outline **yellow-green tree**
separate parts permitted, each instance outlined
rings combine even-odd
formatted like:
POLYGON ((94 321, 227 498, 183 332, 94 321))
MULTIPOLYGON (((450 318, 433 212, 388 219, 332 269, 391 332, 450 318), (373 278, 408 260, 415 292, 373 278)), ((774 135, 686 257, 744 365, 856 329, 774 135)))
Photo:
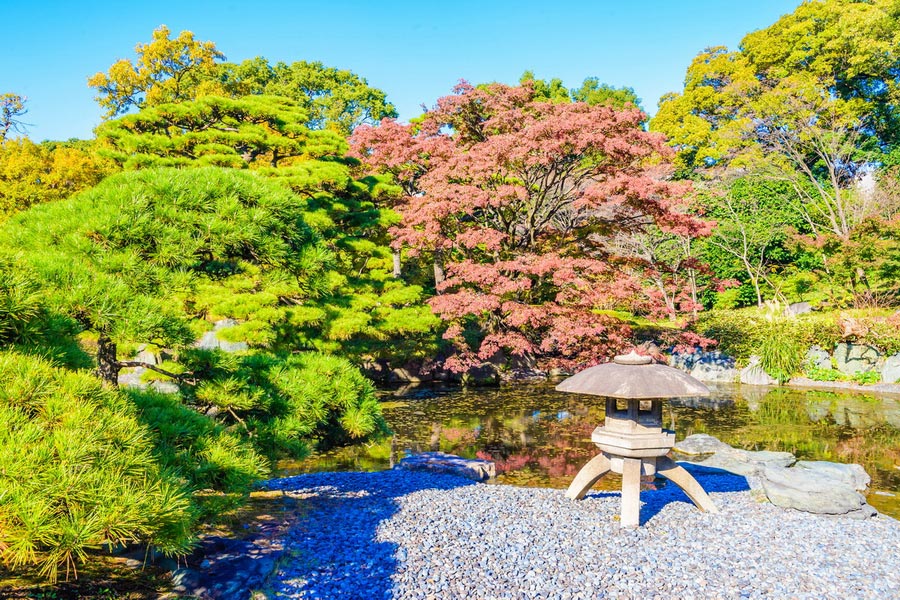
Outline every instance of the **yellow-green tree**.
POLYGON ((83 141, 63 142, 46 142, 38 145, 25 137, 0 143, 0 218, 27 208, 35 204, 63 199, 76 192, 93 186, 117 168, 113 162, 96 154, 92 143, 83 141))
POLYGON ((138 56, 136 61, 121 59, 115 62, 106 73, 99 72, 88 79, 88 85, 98 91, 97 100, 106 111, 105 117, 109 118, 126 112, 133 107, 139 108, 192 99, 218 90, 209 75, 215 73, 216 60, 224 60, 225 55, 218 51, 213 41, 198 41, 191 31, 183 31, 174 39, 170 37, 170 31, 164 24, 152 33, 152 41, 147 44, 139 44, 134 48, 138 56))

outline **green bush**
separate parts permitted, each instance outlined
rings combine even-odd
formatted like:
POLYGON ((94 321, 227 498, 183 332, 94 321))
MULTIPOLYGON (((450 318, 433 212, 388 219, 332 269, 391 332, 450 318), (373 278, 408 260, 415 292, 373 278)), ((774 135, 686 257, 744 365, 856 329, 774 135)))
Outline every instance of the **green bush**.
POLYGON ((183 363, 203 381, 195 387, 183 388, 188 402, 203 412, 215 411, 240 434, 253 443, 259 452, 272 460, 283 457, 303 457, 312 445, 322 448, 344 443, 387 431, 372 383, 346 359, 314 352, 292 354, 284 356, 266 353, 235 355, 217 351, 192 350, 182 356, 183 363))
POLYGON ((193 498, 201 520, 216 520, 223 512, 241 505, 255 483, 269 475, 269 462, 243 437, 227 430, 213 419, 186 406, 177 395, 161 394, 153 392, 129 389, 123 391, 135 405, 137 418, 150 431, 154 457, 161 467, 195 494, 193 498))
POLYGON ((848 378, 838 370, 829 368, 827 369, 819 368, 813 365, 809 365, 804 368, 804 371, 807 377, 815 381, 843 381, 848 378))
POLYGON ((879 372, 875 371, 863 371, 855 373, 851 377, 851 379, 858 384, 865 385, 879 383, 881 380, 881 376, 879 372))
POLYGON ((761 359, 760 364, 765 372, 782 384, 786 383, 800 368, 803 357, 808 346, 803 345, 796 331, 792 331, 792 320, 780 318, 766 323, 760 330, 762 337, 758 349, 761 359))
POLYGON ((12 352, 0 352, 0 559, 7 568, 17 571, 36 569, 44 576, 55 581, 61 568, 71 575, 92 550, 133 542, 145 542, 170 555, 184 554, 190 549, 197 515, 184 482, 156 461, 151 433, 140 424, 132 406, 121 393, 103 389, 96 378, 55 368, 43 360, 12 352))
POLYGON ((840 339, 840 333, 835 315, 828 313, 810 313, 791 318, 773 317, 758 308, 737 310, 716 310, 702 313, 694 327, 698 333, 719 341, 718 349, 744 363, 752 355, 760 355, 762 347, 766 339, 771 337, 786 338, 793 344, 801 346, 804 353, 811 345, 818 345, 827 349, 833 348, 840 339))

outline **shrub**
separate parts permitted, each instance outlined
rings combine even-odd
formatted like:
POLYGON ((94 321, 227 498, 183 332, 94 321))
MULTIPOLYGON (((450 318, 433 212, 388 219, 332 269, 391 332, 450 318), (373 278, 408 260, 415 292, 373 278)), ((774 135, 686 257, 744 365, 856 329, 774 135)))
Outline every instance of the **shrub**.
POLYGON ((879 372, 875 371, 864 371, 855 373, 850 378, 855 382, 863 385, 879 383, 881 380, 881 376, 879 372))
POLYGON ((807 377, 815 381, 841 381, 846 380, 846 376, 838 370, 829 368, 827 369, 817 367, 813 365, 809 365, 805 367, 804 371, 807 377))
POLYGON ((222 513, 243 503, 254 484, 269 475, 269 463, 254 447, 239 435, 229 431, 215 420, 184 405, 178 395, 173 395, 130 389, 124 391, 137 408, 136 416, 150 432, 154 458, 167 473, 176 478, 188 489, 194 492, 205 492, 193 496, 201 520, 216 520, 222 513))
POLYGON ((760 364, 767 373, 781 384, 785 383, 799 370, 806 348, 800 341, 796 331, 791 331, 791 321, 786 319, 776 319, 761 328, 762 337, 758 349, 761 359, 760 364))
POLYGON ((840 333, 835 315, 827 313, 809 313, 793 318, 781 318, 768 315, 756 308, 740 310, 718 310, 702 313, 694 327, 701 335, 717 340, 719 349, 741 361, 746 361, 752 355, 761 353, 761 348, 767 337, 791 338, 793 344, 801 346, 804 351, 812 345, 818 345, 824 348, 833 348, 840 339, 840 333))
POLYGON ((285 456, 300 457, 306 454, 312 445, 327 447, 387 431, 371 382, 346 359, 314 352, 293 354, 285 356, 263 353, 238 356, 224 353, 195 350, 182 356, 183 363, 203 381, 194 388, 183 388, 189 402, 202 412, 210 412, 211 408, 256 446, 258 452, 273 460, 285 456))
POLYGON ((6 567, 17 571, 35 568, 44 576, 55 581, 61 568, 69 576, 92 550, 132 542, 145 542, 170 555, 184 554, 190 549, 197 516, 184 483, 156 462, 150 433, 139 422, 133 408, 123 394, 102 388, 100 382, 92 377, 55 368, 44 360, 4 351, 0 355, 0 559, 6 567))

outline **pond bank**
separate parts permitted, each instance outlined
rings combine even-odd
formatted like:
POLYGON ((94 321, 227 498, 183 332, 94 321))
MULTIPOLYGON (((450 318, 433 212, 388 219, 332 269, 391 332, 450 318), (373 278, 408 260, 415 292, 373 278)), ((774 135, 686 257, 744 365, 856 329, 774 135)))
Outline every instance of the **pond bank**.
POLYGON ((478 484, 452 476, 394 470, 380 472, 317 473, 270 481, 267 487, 304 497, 308 510, 285 534, 283 553, 265 591, 300 598, 594 598, 598 597, 881 598, 900 596, 900 578, 894 553, 900 544, 900 522, 884 515, 863 521, 815 516, 756 502, 745 477, 697 471, 697 477, 721 510, 719 514, 701 514, 674 485, 642 493, 642 528, 624 531, 618 525, 619 493, 595 491, 580 503, 566 499, 561 490, 478 484))

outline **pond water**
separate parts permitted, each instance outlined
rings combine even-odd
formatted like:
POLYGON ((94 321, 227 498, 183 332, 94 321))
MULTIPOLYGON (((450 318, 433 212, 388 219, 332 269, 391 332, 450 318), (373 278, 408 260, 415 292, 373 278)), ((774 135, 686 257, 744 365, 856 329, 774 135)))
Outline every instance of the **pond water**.
MULTIPOLYGON (((591 431, 603 422, 604 408, 601 398, 556 392, 550 382, 508 385, 498 388, 409 388, 382 392, 384 416, 395 435, 387 439, 315 455, 306 460, 280 463, 278 475, 283 476, 304 472, 387 469, 408 453, 438 450, 466 457, 495 460, 499 483, 536 487, 567 487, 582 465, 599 452, 590 441, 591 431)), ((708 433, 731 445, 750 450, 789 451, 801 459, 862 464, 873 479, 868 499, 879 511, 900 518, 900 398, 856 393, 730 385, 711 386, 711 398, 670 400, 663 409, 667 428, 674 429, 678 440, 695 433, 708 433)), ((603 489, 620 489, 615 475, 608 475, 597 486, 603 489)))

